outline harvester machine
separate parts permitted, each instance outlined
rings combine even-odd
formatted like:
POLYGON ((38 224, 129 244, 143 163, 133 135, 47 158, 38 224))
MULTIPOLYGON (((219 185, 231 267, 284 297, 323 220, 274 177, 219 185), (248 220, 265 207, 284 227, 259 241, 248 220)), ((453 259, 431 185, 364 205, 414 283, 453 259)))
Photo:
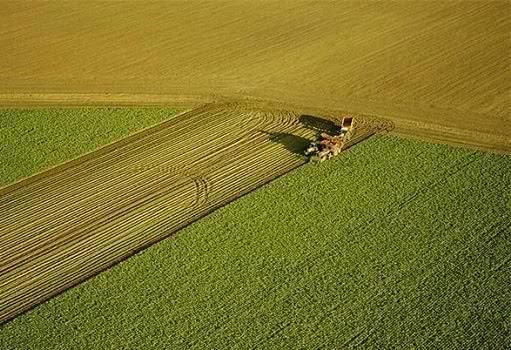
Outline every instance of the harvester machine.
POLYGON ((343 118, 338 132, 333 135, 325 133, 321 133, 319 138, 313 141, 305 151, 305 155, 310 156, 310 160, 321 162, 330 159, 334 156, 338 155, 345 147, 348 143, 353 133, 353 117, 349 116, 342 117, 343 118))

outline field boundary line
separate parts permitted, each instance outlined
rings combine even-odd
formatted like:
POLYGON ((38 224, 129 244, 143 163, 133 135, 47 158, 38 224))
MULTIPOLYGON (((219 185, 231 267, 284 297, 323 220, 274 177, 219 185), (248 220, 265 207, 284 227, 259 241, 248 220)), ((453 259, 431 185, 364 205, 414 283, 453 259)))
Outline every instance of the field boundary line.
MULTIPOLYGON (((383 101, 340 96, 339 103, 340 108, 322 107, 317 104, 288 102, 249 94, 232 94, 228 95, 212 94, 192 94, 188 95, 156 94, 100 93, 0 93, 0 110, 5 109, 64 107, 154 107, 158 106, 167 107, 185 107, 191 110, 205 104, 212 104, 241 105, 248 107, 298 111, 313 114, 324 113, 329 115, 350 114, 355 116, 380 118, 392 121, 395 125, 394 134, 437 143, 444 143, 460 147, 476 149, 495 152, 501 154, 511 154, 511 134, 506 131, 508 124, 511 128, 510 119, 502 119, 502 127, 490 130, 498 130, 498 134, 468 128, 461 128, 451 123, 444 122, 442 118, 438 118, 438 123, 434 123, 429 120, 422 120, 421 116, 428 115, 450 115, 455 114, 468 116, 467 125, 472 125, 471 120, 484 119, 486 115, 475 112, 470 112, 439 106, 431 107, 419 105, 407 105, 397 102, 392 103, 395 112, 383 101)), ((328 107, 333 104, 327 103, 328 107)))
POLYGON ((114 107, 119 106, 129 107, 156 106, 168 106, 187 107, 192 108, 201 104, 213 102, 216 99, 202 95, 146 94, 116 93, 0 93, 0 109, 18 108, 57 107, 75 107, 98 106, 110 106, 114 107))
POLYGON ((174 122, 176 118, 180 118, 188 113, 201 108, 197 108, 195 109, 188 109, 173 115, 168 119, 160 123, 139 130, 121 139, 115 140, 98 148, 81 154, 73 158, 50 167, 46 168, 26 177, 19 179, 14 182, 1 187, 0 188, 0 197, 36 181, 44 177, 58 173, 71 168, 87 161, 95 158, 100 155, 103 155, 117 148, 131 143, 151 134, 156 131, 167 127, 174 122))

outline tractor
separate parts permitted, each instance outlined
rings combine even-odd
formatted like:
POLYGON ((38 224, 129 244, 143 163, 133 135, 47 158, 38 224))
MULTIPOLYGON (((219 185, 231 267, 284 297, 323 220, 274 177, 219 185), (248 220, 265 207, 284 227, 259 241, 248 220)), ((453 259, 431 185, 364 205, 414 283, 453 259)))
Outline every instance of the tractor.
POLYGON ((345 116, 342 120, 340 128, 336 134, 332 135, 322 132, 318 139, 311 142, 309 146, 305 151, 305 155, 310 157, 310 160, 322 162, 331 158, 339 154, 345 147, 351 138, 353 131, 353 117, 349 116, 345 116))

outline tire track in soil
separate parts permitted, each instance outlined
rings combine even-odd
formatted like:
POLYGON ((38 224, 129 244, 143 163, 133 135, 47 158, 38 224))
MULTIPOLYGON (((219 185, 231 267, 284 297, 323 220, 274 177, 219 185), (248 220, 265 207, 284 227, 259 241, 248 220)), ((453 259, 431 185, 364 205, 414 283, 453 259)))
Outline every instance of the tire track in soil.
MULTIPOLYGON (((179 229, 240 196, 305 163, 307 159, 292 153, 284 144, 271 140, 271 133, 284 133, 310 140, 316 133, 298 122, 299 116, 296 112, 231 103, 222 105, 207 105, 188 112, 143 135, 136 134, 119 142, 119 146, 96 151, 97 155, 69 165, 64 164, 37 176, 0 189, 0 234, 2 238, 0 245, 0 324, 111 266, 149 245, 171 235, 179 229)), ((361 140, 382 129, 373 121, 360 121, 362 134, 357 137, 361 140)))

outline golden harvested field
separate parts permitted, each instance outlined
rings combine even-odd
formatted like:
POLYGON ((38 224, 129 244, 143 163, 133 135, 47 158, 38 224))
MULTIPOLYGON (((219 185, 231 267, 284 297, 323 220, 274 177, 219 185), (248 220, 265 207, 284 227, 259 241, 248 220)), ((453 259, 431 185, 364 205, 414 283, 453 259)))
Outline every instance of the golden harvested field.
POLYGON ((313 113, 347 111, 387 117, 395 121, 397 133, 507 152, 511 151, 510 93, 511 89, 511 3, 507 1, 387 1, 381 2, 307 1, 263 1, 201 2, 197 1, 49 2, 18 1, 1 3, 0 12, 0 105, 105 103, 110 104, 170 104, 178 102, 239 100, 243 99, 268 100, 292 107, 308 108, 313 113))

